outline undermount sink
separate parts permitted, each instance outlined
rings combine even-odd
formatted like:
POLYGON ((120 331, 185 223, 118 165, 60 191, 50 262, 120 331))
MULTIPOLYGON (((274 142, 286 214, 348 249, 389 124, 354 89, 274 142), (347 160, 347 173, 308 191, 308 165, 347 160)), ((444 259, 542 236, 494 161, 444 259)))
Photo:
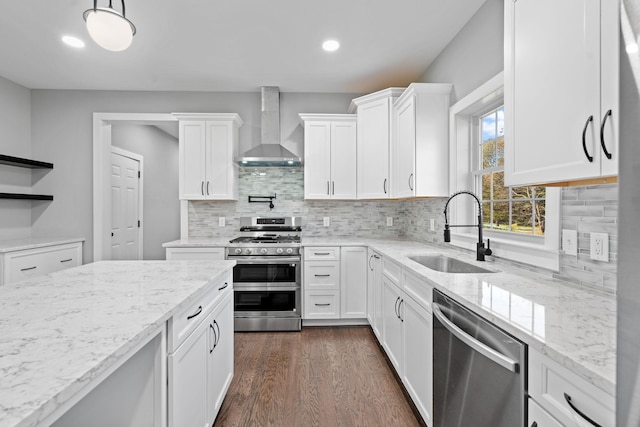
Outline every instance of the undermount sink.
POLYGON ((489 270, 454 258, 440 255, 426 255, 424 256, 409 256, 408 258, 426 267, 436 271, 448 273, 496 273, 496 271, 489 270))

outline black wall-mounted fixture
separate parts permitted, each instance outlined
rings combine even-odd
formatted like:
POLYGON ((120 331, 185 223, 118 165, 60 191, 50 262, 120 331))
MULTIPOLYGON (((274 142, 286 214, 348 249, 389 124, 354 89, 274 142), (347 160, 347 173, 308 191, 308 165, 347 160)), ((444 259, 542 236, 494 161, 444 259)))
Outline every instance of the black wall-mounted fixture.
POLYGON ((269 207, 271 211, 274 207, 273 200, 277 198, 275 192, 273 196, 253 196, 249 195, 248 198, 248 202, 251 203, 269 203, 269 207))

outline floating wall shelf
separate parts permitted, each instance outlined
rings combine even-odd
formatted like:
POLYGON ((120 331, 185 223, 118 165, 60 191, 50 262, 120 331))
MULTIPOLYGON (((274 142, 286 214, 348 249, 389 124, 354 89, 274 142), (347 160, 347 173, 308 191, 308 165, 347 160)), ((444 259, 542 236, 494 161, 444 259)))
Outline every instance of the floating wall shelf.
MULTIPOLYGON (((0 155, 0 165, 5 165, 31 169, 53 169, 54 165, 51 163, 16 157, 4 155, 0 155)), ((49 201, 54 200, 52 195, 33 194, 11 193, 0 193, 0 199, 32 200, 49 201)))

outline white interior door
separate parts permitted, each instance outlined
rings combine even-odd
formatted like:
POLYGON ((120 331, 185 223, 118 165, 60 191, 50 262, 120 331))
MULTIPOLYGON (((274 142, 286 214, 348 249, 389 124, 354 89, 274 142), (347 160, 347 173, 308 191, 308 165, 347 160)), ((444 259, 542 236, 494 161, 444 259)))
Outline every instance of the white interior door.
POLYGON ((140 161, 115 151, 111 155, 111 206, 112 210, 111 215, 112 232, 111 243, 111 260, 136 260, 141 259, 140 218, 139 212, 140 194, 139 181, 140 161))

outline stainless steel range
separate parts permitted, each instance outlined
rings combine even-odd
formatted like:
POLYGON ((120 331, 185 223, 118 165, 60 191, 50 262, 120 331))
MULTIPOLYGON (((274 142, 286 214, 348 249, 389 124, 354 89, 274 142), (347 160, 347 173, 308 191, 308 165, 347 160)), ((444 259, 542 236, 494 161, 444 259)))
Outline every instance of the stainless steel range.
POLYGON ((231 241, 227 248, 226 258, 237 262, 233 272, 234 286, 234 323, 236 331, 299 331, 301 327, 301 258, 300 251, 301 217, 240 217, 241 236, 231 241))

